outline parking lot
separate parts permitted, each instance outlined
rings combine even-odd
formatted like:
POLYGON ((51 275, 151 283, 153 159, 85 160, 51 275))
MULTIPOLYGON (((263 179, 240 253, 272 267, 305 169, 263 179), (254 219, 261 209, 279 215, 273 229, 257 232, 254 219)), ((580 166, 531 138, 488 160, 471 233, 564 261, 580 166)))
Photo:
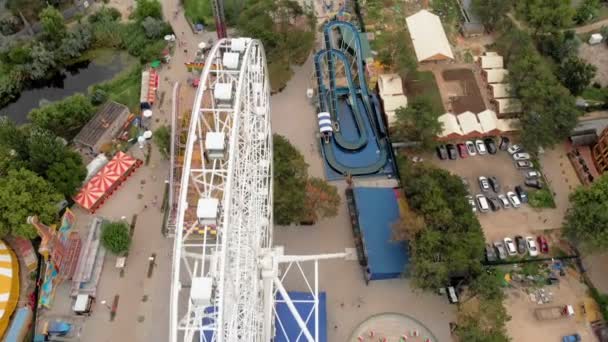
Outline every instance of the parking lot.
MULTIPOLYGON (((515 186, 524 184, 524 170, 517 169, 511 156, 505 151, 500 150, 494 155, 479 155, 453 160, 441 160, 434 154, 428 158, 434 164, 466 179, 472 196, 482 193, 478 181, 479 176, 489 177, 493 176, 497 178, 501 186, 501 194, 510 191, 514 191, 515 186)), ((525 203, 519 208, 512 208, 502 209, 496 212, 478 213, 478 217, 488 241, 502 240, 505 236, 528 235, 537 235, 543 230, 556 228, 555 220, 550 216, 554 215, 555 209, 545 209, 541 210, 532 208, 525 203)), ((490 190, 486 195, 493 196, 498 195, 490 190)), ((530 188, 524 187, 528 192, 530 188)))

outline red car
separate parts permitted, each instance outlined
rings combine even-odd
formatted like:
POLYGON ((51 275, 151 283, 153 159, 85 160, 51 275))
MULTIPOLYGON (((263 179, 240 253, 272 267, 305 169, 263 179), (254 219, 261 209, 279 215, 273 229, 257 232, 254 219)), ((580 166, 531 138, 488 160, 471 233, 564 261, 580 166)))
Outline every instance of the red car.
POLYGON ((545 237, 541 235, 537 237, 537 240, 540 251, 545 254, 548 253, 549 247, 548 248, 548 243, 545 237))
POLYGON ((468 152, 466 147, 465 144, 461 143, 457 144, 458 151, 461 158, 465 158, 468 156, 468 152))

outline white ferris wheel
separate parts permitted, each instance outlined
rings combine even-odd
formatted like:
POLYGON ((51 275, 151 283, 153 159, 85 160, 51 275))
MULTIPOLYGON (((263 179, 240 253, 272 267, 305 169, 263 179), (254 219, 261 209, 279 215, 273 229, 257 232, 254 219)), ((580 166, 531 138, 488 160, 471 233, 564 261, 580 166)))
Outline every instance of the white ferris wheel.
POLYGON ((319 312, 318 261, 322 259, 345 258, 347 253, 298 256, 283 255, 283 247, 272 246, 272 135, 270 123, 270 88, 263 45, 258 40, 247 38, 220 39, 209 52, 200 80, 192 112, 185 150, 179 195, 173 257, 169 341, 219 341, 233 342, 271 341, 284 330, 276 316, 275 304, 279 302, 286 306, 301 330, 295 339, 281 339, 287 341, 319 341, 319 312), (313 311, 307 315, 301 315, 282 283, 290 270, 298 270, 307 279, 299 263, 314 262, 314 278, 312 282, 305 281, 313 311))

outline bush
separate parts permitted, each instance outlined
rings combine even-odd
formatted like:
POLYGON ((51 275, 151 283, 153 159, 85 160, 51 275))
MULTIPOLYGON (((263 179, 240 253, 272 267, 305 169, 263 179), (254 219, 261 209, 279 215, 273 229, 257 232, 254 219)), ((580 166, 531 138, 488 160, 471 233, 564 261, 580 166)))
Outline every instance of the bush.
POLYGON ((165 160, 169 158, 170 149, 171 135, 170 130, 168 126, 163 125, 154 131, 153 139, 162 155, 165 160))
POLYGON ((116 255, 120 255, 126 253, 130 246, 131 242, 131 238, 128 225, 123 222, 112 222, 104 224, 102 231, 101 240, 103 246, 111 252, 116 255))
POLYGON ((96 88, 91 95, 91 100, 92 104, 96 106, 99 105, 103 103, 107 100, 108 96, 107 92, 101 89, 96 88))
POLYGON ((553 195, 549 189, 543 187, 543 189, 531 191, 529 194, 529 205, 534 208, 555 208, 556 206, 554 200, 553 195))

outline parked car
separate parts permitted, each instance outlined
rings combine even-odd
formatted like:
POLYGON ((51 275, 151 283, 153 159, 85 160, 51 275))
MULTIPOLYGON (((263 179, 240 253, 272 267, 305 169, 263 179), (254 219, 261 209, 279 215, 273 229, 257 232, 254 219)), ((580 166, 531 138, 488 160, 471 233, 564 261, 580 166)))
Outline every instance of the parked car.
POLYGON ((528 236, 524 239, 526 240, 527 248, 529 255, 532 257, 538 256, 539 253, 537 244, 536 243, 536 242, 532 236, 528 236))
POLYGON ((475 146, 476 145, 472 142, 474 141, 466 141, 465 143, 467 150, 468 154, 471 156, 475 156, 477 153, 475 146))
POLYGON ((581 337, 578 333, 574 333, 576 334, 573 334, 565 336, 562 337, 562 342, 578 342, 582 341, 581 337))
POLYGON ((476 140, 475 142, 475 146, 479 155, 483 155, 487 154, 487 150, 485 145, 483 141, 481 140, 476 140))
POLYGON ((456 145, 458 146, 457 147, 459 155, 461 158, 465 158, 468 156, 468 152, 466 147, 465 144, 461 143, 460 143, 456 145))
POLYGON ((458 157, 457 151, 455 145, 451 144, 447 144, 446 147, 448 152, 448 156, 450 160, 456 160, 458 157))
POLYGON ((527 251, 527 243, 523 237, 519 235, 515 237, 515 244, 516 242, 517 252, 520 254, 525 254, 527 251))
POLYGON ((518 208, 521 206, 521 202, 519 198, 514 192, 510 191, 506 194, 511 204, 514 208, 518 208))
POLYGON ((480 176, 478 179, 479 184, 480 188, 483 192, 486 192, 490 190, 490 186, 487 177, 483 176, 480 176))
POLYGON ((506 248, 506 250, 509 256, 513 256, 517 255, 517 250, 514 241, 509 237, 505 237, 503 241, 506 248))
POLYGON ((448 158, 448 153, 445 145, 438 145, 436 148, 436 152, 438 157, 440 160, 444 160, 448 158))
POLYGON ((486 138, 484 141, 485 144, 487 149, 490 154, 496 154, 497 152, 497 148, 494 139, 490 138, 486 138))
POLYGON ((488 197, 488 202, 489 200, 490 207, 492 210, 493 211, 497 211, 501 209, 501 204, 499 200, 495 197, 488 197))
POLYGON ((521 161, 516 161, 516 167, 522 169, 533 168, 533 165, 531 161, 525 160, 519 160, 521 161))
POLYGON ((520 145, 515 144, 513 145, 509 146, 507 150, 509 154, 514 154, 522 151, 523 149, 520 145))
POLYGON ((477 210, 477 208, 474 200, 472 196, 470 195, 469 194, 466 198, 471 207, 472 212, 476 212, 477 210))
POLYGON ((455 304, 458 303, 458 296, 454 287, 450 286, 448 287, 447 288, 447 293, 448 299, 451 304, 455 304))
POLYGON ((548 243, 545 237, 541 235, 540 234, 537 238, 538 245, 540 252, 544 254, 548 253, 549 249, 548 243))
POLYGON ((508 137, 502 136, 501 135, 499 145, 499 149, 505 151, 508 149, 510 141, 508 137))
POLYGON ((488 244, 486 244, 485 247, 485 252, 486 260, 489 262, 493 262, 497 260, 497 255, 496 251, 494 247, 488 244))
POLYGON ((489 210, 489 205, 486 197, 482 194, 478 194, 477 196, 476 194, 476 199, 480 212, 488 212, 489 210))
POLYGON ((511 204, 508 199, 506 195, 504 194, 500 194, 499 193, 498 198, 501 203, 503 207, 504 208, 506 209, 511 207, 511 204))
POLYGON ((526 179, 536 179, 541 178, 541 174, 539 171, 533 170, 528 170, 530 171, 526 171, 524 175, 526 179))
POLYGON ((543 187, 542 182, 538 179, 527 179, 523 182, 526 186, 538 189, 542 189, 543 187))
POLYGON ((531 157, 530 156, 528 153, 517 153, 513 154, 514 161, 525 160, 530 160, 531 157))
POLYGON ((494 192, 499 193, 500 191, 500 184, 496 177, 492 176, 488 178, 488 180, 494 192))
POLYGON ((495 243, 494 241, 494 246, 497 252, 498 258, 498 259, 503 260, 505 260, 507 257, 507 252, 505 248, 505 246, 502 241, 496 241, 495 243))
POLYGON ((515 191, 521 202, 522 203, 527 203, 528 201, 528 195, 526 191, 520 186, 519 185, 515 187, 515 191))

